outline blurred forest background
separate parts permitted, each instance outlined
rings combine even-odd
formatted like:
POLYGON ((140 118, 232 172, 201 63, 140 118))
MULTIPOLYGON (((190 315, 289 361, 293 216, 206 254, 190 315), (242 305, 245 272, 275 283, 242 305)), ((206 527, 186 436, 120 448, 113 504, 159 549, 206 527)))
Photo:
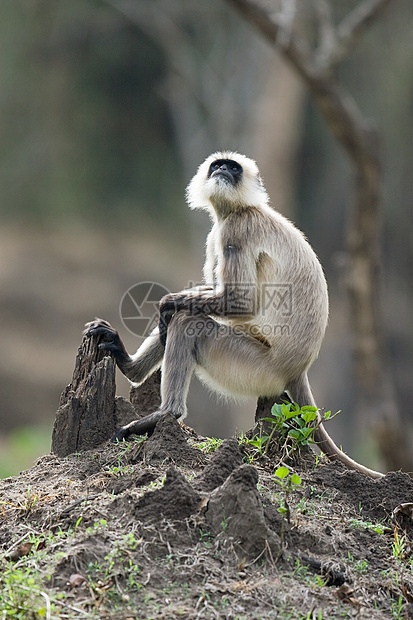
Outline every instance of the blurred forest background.
MULTIPOLYGON (((98 315, 116 325, 131 353, 140 342, 120 325, 119 304, 124 292, 140 281, 155 281, 174 291, 200 280, 209 221, 205 213, 190 213, 185 205, 184 189, 200 162, 218 147, 238 150, 256 159, 275 207, 290 218, 304 231, 324 265, 331 295, 331 319, 320 357, 309 374, 319 407, 343 412, 328 427, 336 442, 354 457, 373 467, 381 464, 369 432, 370 424, 357 415, 357 390, 344 277, 347 260, 345 237, 354 185, 347 157, 328 131, 303 82, 250 25, 224 0, 0 0, 0 312, 1 334, 0 379, 0 477, 19 472, 50 449, 51 430, 61 391, 70 381, 84 323, 98 315)), ((382 143, 383 185, 381 300, 382 332, 388 364, 397 390, 397 402, 406 424, 411 421, 413 404, 413 16, 410 0, 392 2, 339 67, 339 77, 366 117, 379 128, 382 143)), ((188 423, 200 433, 223 437, 252 426, 255 402, 238 405, 217 402, 194 379, 190 397, 188 423)), ((296 0, 296 18, 301 29, 314 38, 314 2, 296 0)), ((330 0, 337 21, 358 3, 354 0, 330 0)), ((128 381, 118 376, 118 394, 128 395, 128 381)), ((273 1, 276 10, 294 0, 273 1)))

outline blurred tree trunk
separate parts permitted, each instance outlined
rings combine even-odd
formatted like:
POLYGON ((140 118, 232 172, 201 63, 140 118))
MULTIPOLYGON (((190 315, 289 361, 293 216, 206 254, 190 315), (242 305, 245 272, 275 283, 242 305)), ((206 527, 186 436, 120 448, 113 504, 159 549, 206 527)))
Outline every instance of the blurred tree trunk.
POLYGON ((265 75, 265 82, 258 92, 259 97, 253 109, 255 110, 254 153, 257 160, 269 195, 275 208, 287 216, 293 218, 296 197, 294 191, 295 183, 297 155, 302 128, 303 111, 305 99, 305 89, 302 82, 280 58, 276 58, 266 66, 265 75))
MULTIPOLYGON (((164 53, 167 72, 160 91, 169 107, 185 178, 189 179, 201 161, 212 152, 222 148, 244 151, 248 144, 249 155, 265 163, 260 168, 277 209, 291 217, 294 204, 294 175, 304 89, 300 80, 278 62, 274 65, 272 50, 258 38, 252 50, 249 45, 250 31, 241 18, 234 19, 234 12, 219 0, 211 0, 207 3, 199 3, 192 0, 158 0, 152 3, 145 0, 104 0, 111 6, 125 16, 155 42, 164 53)), ((190 215, 194 250, 203 244, 206 232, 205 221, 196 214, 190 215)))
POLYGON ((221 2, 195 3, 191 0, 175 1, 165 0, 149 3, 144 0, 104 0, 111 6, 125 16, 155 42, 164 52, 167 71, 161 90, 169 107, 176 130, 176 137, 186 177, 190 178, 195 168, 203 158, 219 148, 243 150, 246 145, 258 161, 269 192, 278 210, 290 216, 294 203, 294 171, 300 131, 305 89, 301 80, 290 71, 281 60, 274 61, 272 51, 263 43, 254 44, 253 54, 248 44, 250 32, 241 19, 234 19, 234 13, 221 2))
POLYGON ((347 279, 354 344, 356 372, 360 385, 359 415, 366 419, 371 428, 376 421, 375 436, 388 469, 413 470, 413 456, 409 446, 408 435, 402 424, 396 402, 391 373, 386 364, 380 324, 380 295, 379 291, 381 170, 378 133, 362 115, 354 101, 341 85, 336 74, 337 65, 351 52, 357 40, 374 19, 390 4, 391 0, 363 0, 336 26, 333 21, 330 0, 313 0, 316 27, 318 34, 318 45, 313 48, 301 30, 298 35, 295 26, 296 0, 280 0, 278 12, 260 0, 229 0, 249 22, 255 25, 261 33, 294 68, 308 87, 330 131, 345 149, 353 167, 355 183, 354 197, 347 238, 349 261, 347 279))

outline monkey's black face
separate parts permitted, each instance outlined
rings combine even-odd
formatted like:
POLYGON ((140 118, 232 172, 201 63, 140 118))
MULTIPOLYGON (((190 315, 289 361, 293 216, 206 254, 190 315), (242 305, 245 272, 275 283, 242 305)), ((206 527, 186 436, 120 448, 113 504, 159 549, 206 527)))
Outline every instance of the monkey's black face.
POLYGON ((225 159, 220 159, 215 161, 210 165, 208 173, 208 178, 214 177, 212 178, 218 177, 229 183, 235 187, 240 181, 242 177, 243 171, 242 166, 233 160, 225 159))

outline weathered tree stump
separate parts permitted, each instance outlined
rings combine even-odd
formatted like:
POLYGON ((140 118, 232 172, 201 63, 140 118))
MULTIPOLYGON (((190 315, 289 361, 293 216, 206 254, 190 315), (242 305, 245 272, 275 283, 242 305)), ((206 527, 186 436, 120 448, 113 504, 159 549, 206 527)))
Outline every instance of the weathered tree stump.
POLYGON ((98 348, 99 339, 90 337, 84 336, 76 357, 72 381, 62 393, 59 408, 57 412, 52 435, 52 451, 59 456, 64 456, 77 451, 93 448, 110 438, 116 430, 115 409, 115 362, 112 356, 98 348))
POLYGON ((115 376, 116 364, 112 354, 98 348, 101 337, 84 336, 78 351, 72 381, 62 393, 59 408, 57 412, 52 435, 52 452, 62 457, 74 452, 95 448, 112 437, 119 428, 136 419, 155 411, 160 403, 160 372, 155 373, 140 387, 131 389, 131 402, 124 398, 115 396, 115 376))

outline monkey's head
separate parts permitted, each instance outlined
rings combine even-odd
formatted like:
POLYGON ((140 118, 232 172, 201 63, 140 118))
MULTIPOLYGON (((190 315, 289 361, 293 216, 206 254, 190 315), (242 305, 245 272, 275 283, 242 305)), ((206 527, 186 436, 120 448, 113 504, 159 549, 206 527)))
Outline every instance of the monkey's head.
POLYGON ((190 208, 212 209, 219 214, 226 214, 250 206, 258 206, 268 203, 268 196, 262 182, 257 165, 254 161, 239 153, 227 151, 213 153, 201 164, 187 188, 187 198, 190 208))

